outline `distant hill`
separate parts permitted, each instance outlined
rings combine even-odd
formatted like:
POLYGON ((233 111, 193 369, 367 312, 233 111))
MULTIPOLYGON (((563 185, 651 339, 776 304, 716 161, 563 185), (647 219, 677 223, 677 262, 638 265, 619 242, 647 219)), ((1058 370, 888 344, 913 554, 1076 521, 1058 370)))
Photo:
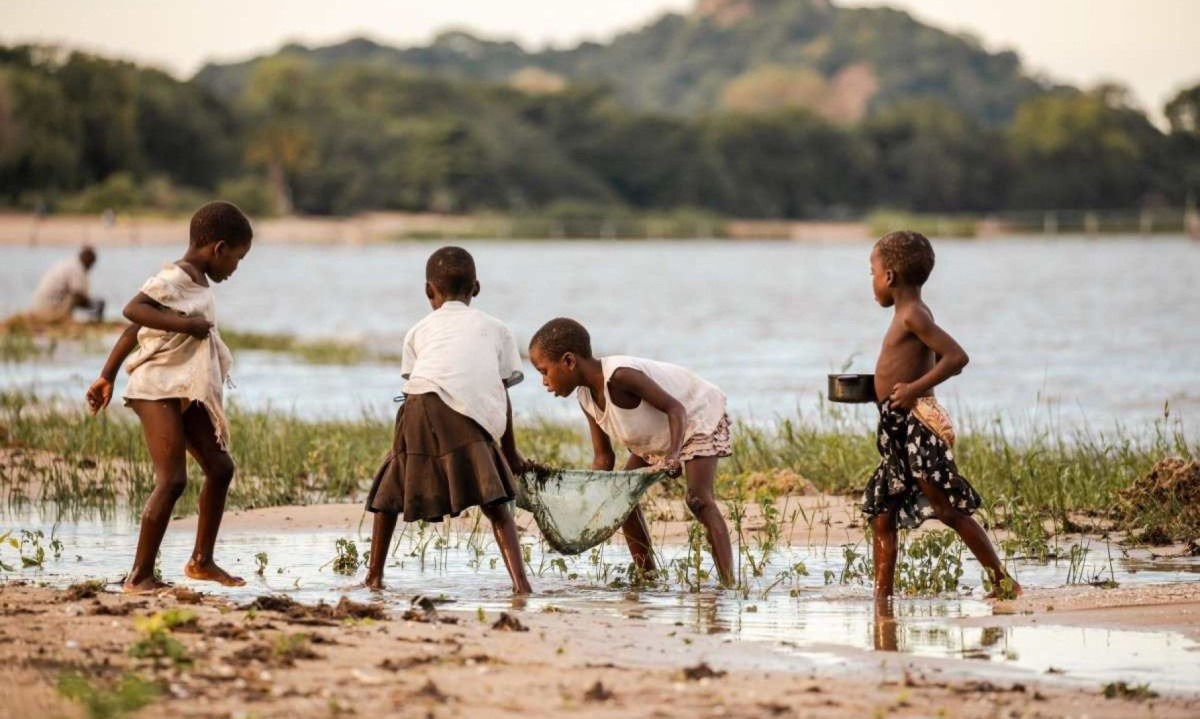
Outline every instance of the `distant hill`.
MULTIPOLYGON (((361 38, 323 47, 285 46, 275 54, 302 57, 319 66, 354 61, 409 69, 415 74, 510 84, 532 92, 556 90, 567 84, 607 84, 630 109, 678 115, 696 115, 724 110, 753 111, 803 106, 835 122, 854 122, 900 100, 935 99, 988 126, 1009 122, 1020 103, 1051 88, 1025 72, 1015 52, 987 52, 976 39, 923 24, 904 12, 887 8, 844 8, 828 0, 700 0, 689 14, 667 14, 640 29, 622 33, 606 43, 586 42, 569 49, 528 52, 516 43, 492 41, 457 31, 443 33, 427 46, 396 48, 361 38)), ((244 62, 206 65, 195 79, 226 98, 238 93, 259 57, 244 62)))

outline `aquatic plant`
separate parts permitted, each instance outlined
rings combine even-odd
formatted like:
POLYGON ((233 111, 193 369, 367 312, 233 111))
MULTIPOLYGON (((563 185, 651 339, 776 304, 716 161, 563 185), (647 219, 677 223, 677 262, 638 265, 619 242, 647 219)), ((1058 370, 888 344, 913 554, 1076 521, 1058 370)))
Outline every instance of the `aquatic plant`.
POLYGON ((357 546, 352 539, 344 538, 338 538, 335 543, 336 556, 322 567, 331 565, 334 572, 346 575, 353 575, 363 563, 360 559, 357 546))
POLYGON ((963 545, 952 530, 928 531, 904 543, 898 557, 895 585, 896 592, 910 596, 934 596, 959 590, 963 572, 962 557, 963 545))

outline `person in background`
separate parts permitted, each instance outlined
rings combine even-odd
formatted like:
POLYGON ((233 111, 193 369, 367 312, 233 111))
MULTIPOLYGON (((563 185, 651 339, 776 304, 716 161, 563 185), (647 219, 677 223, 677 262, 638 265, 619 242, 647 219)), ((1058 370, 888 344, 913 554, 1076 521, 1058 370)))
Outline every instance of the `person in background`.
POLYGON ((90 295, 88 276, 97 259, 97 254, 91 246, 84 246, 77 255, 57 263, 44 274, 34 293, 32 306, 28 316, 37 323, 55 323, 70 321, 76 309, 86 310, 91 321, 102 322, 105 305, 103 300, 90 295))

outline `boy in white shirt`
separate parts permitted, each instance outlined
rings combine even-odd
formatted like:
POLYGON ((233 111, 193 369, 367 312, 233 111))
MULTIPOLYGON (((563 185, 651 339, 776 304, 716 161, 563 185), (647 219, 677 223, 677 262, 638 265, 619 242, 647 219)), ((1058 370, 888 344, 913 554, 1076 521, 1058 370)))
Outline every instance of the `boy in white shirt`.
POLYGON ((444 246, 427 260, 425 292, 434 311, 411 328, 405 339, 402 358, 405 400, 397 414, 392 451, 377 473, 366 506, 375 516, 366 586, 381 589, 384 567, 399 514, 407 521, 440 521, 447 515, 456 516, 471 506, 479 506, 490 522, 517 595, 532 591, 525 572, 515 523, 506 505, 515 496, 513 471, 523 471, 526 463, 516 448, 507 388, 523 380, 519 353, 512 331, 500 321, 468 305, 480 291, 473 259, 465 249, 444 246))

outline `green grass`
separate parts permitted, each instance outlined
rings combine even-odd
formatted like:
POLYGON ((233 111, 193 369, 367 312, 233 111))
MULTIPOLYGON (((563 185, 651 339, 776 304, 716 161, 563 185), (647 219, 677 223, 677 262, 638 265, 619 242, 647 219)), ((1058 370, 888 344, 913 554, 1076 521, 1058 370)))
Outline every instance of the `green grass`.
POLYGON ((337 364, 341 365, 358 364, 366 362, 397 362, 401 359, 397 353, 374 352, 359 344, 327 340, 302 340, 287 334, 271 334, 239 331, 230 329, 221 329, 221 337, 232 351, 251 350, 285 353, 312 364, 337 364))
MULTIPOLYGON (((1068 432, 1049 428, 1015 437, 995 423, 966 423, 955 452, 960 469, 985 498, 984 518, 1018 531, 1033 546, 1038 530, 1046 520, 1065 530, 1073 513, 1108 514, 1117 505, 1117 494, 1164 456, 1197 457, 1197 446, 1186 438, 1181 422, 1164 417, 1146 431, 1068 432)), ((0 476, 0 488, 10 504, 55 502, 66 507, 115 508, 125 498, 137 508, 153 487, 153 475, 140 427, 128 412, 117 407, 98 417, 42 404, 29 393, 0 393, 0 438, 9 446, 52 451, 65 461, 39 464, 31 454, 7 463, 0 476)), ((232 449, 239 473, 231 489, 230 505, 242 508, 359 499, 390 446, 392 421, 371 417, 337 421, 309 421, 279 411, 251 412, 230 409, 232 449)), ((839 408, 827 406, 814 418, 783 419, 768 427, 739 424, 734 431, 734 456, 721 464, 717 493, 724 499, 750 496, 743 485, 752 475, 784 469, 831 493, 858 492, 879 460, 871 433, 839 408)), ((517 428, 519 446, 525 455, 553 465, 590 465, 590 447, 582 418, 566 425, 547 421, 522 422, 517 428)), ((789 493, 787 481, 752 493, 756 499, 789 493)), ((192 511, 200 482, 192 481, 182 501, 181 511, 192 511)), ((674 482, 670 491, 681 494, 682 482, 674 482)))

